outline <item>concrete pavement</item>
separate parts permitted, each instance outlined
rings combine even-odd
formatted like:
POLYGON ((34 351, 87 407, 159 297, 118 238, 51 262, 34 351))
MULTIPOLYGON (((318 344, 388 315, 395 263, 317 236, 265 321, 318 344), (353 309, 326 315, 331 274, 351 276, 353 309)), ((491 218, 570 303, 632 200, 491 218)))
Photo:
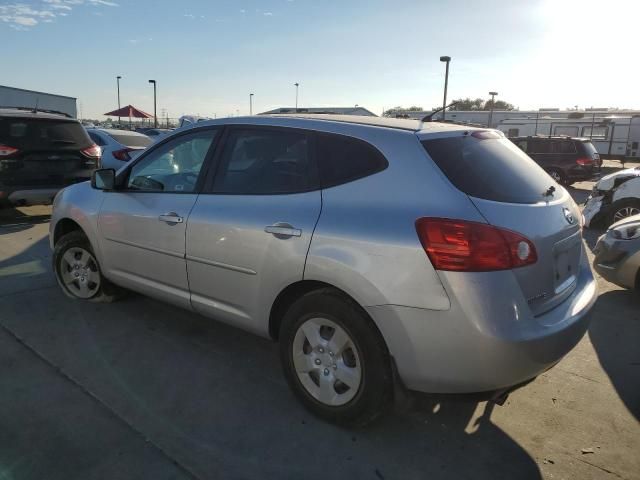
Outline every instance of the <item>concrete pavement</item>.
MULTIPOLYGON (((640 352, 640 303, 638 296, 600 280, 601 294, 588 335, 560 364, 511 396, 503 407, 428 397, 419 399, 410 410, 397 411, 367 429, 348 431, 316 420, 296 402, 282 378, 274 344, 183 310, 135 295, 121 302, 105 305, 71 301, 60 292, 51 273, 47 242, 47 207, 22 208, 28 217, 5 211, 0 214, 0 479, 170 478, 315 479, 529 478, 640 479, 640 352)), ((592 245, 596 235, 589 232, 588 244, 592 245)))

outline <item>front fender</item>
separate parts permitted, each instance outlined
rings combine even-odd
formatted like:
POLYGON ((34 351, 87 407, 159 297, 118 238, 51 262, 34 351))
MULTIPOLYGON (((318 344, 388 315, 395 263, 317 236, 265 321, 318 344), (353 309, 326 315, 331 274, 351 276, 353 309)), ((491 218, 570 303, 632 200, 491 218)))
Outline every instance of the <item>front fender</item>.
POLYGON ((633 198, 640 199, 640 177, 636 177, 628 180, 620 185, 618 187, 614 192, 612 198, 613 202, 623 199, 629 198, 633 198))
POLYGON ((103 261, 98 240, 98 215, 104 198, 105 192, 92 188, 89 182, 83 182, 66 188, 59 192, 54 201, 50 225, 49 236, 49 240, 51 249, 55 248, 54 241, 56 229, 62 220, 66 219, 71 220, 80 226, 89 240, 93 248, 99 262, 103 261))

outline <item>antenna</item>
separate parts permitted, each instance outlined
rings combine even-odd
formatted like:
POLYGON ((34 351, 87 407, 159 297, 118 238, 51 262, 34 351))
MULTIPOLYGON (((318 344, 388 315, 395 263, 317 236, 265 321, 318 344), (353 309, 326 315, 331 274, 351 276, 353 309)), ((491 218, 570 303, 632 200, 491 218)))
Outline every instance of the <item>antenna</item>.
POLYGON ((451 104, 447 105, 444 107, 439 108, 433 111, 432 112, 421 119, 422 122, 429 122, 433 121, 432 118, 435 114, 446 109, 456 105, 460 102, 455 101, 457 102, 452 102, 451 104))

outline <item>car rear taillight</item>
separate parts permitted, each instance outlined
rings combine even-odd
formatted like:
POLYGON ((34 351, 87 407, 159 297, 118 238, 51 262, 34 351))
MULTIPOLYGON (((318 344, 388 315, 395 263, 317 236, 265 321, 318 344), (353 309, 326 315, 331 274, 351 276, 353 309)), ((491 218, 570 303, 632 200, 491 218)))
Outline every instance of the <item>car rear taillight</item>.
POLYGON ((594 159, 586 157, 582 157, 575 160, 578 165, 586 166, 584 165, 592 165, 594 161, 592 160, 594 159))
POLYGON ((442 218, 421 218, 416 221, 416 230, 423 247, 436 270, 477 272, 486 271, 505 270, 529 265, 537 262, 537 253, 534 244, 521 234, 482 223, 442 218))
POLYGON ((81 153, 85 156, 89 158, 95 159, 96 158, 100 158, 102 152, 101 148, 97 145, 96 144, 92 144, 92 145, 86 148, 81 150, 81 153))
POLYGON ((6 157, 14 154, 18 152, 18 149, 17 149, 13 147, 1 144, 0 145, 0 157, 6 157))
POLYGON ((112 154, 115 159, 122 161, 127 161, 131 160, 131 156, 128 153, 136 149, 127 148, 123 148, 125 149, 118 150, 113 152, 112 154))

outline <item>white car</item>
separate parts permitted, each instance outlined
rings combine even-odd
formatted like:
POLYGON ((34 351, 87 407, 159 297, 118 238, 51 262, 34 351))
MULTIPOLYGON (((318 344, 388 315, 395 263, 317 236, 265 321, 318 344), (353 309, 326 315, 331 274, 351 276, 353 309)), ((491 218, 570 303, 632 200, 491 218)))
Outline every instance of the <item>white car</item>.
POLYGON ((640 167, 635 167, 610 174, 600 179, 595 185, 592 193, 587 199, 583 212, 585 227, 606 227, 627 217, 640 214, 640 167))
POLYGON ((154 140, 143 134, 125 130, 92 128, 86 130, 90 137, 102 149, 101 168, 114 168, 116 171, 144 150, 147 146, 151 144, 154 140))

